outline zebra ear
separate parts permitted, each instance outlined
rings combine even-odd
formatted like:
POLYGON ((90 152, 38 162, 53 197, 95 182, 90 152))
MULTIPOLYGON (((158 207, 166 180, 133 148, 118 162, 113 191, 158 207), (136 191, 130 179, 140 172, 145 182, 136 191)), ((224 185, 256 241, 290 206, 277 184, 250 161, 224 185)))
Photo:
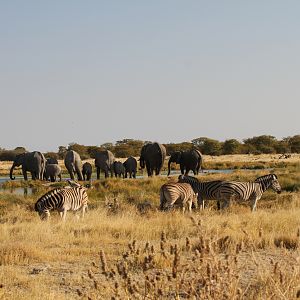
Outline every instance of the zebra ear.
POLYGON ((73 187, 80 187, 81 185, 75 181, 69 180, 67 180, 70 186, 73 187))

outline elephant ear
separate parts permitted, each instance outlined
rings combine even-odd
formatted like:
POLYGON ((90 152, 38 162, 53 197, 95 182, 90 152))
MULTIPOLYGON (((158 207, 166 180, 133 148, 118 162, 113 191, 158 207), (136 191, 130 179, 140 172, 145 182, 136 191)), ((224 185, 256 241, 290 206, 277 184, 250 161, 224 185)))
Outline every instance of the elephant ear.
POLYGON ((67 181, 71 187, 81 187, 81 185, 75 181, 71 180, 67 180, 67 181))

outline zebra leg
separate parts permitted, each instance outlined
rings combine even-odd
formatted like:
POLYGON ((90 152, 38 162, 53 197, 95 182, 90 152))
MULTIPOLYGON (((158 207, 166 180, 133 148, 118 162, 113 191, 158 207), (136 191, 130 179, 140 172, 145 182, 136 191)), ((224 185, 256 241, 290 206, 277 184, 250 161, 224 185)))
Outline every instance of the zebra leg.
POLYGON ((259 199, 256 198, 252 200, 251 201, 251 210, 253 213, 256 209, 257 200, 259 199))
POLYGON ((85 204, 82 208, 82 220, 84 217, 85 213, 87 209, 87 207, 85 204))
POLYGON ((63 221, 65 222, 66 218, 66 215, 67 211, 66 210, 62 210, 64 211, 60 212, 60 215, 63 221))

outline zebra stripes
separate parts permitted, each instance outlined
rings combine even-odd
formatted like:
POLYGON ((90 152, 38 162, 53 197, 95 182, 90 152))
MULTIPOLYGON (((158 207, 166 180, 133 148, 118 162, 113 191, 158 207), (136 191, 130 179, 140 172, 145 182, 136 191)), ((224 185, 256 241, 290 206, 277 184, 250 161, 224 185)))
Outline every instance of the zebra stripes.
POLYGON ((225 181, 218 180, 214 181, 206 181, 200 182, 197 178, 190 176, 184 175, 180 175, 178 179, 179 181, 180 182, 189 183, 193 189, 195 193, 198 193, 198 203, 203 210, 204 206, 204 201, 207 200, 218 200, 218 191, 220 187, 225 181))
POLYGON ((50 215, 50 210, 57 210, 60 214, 62 219, 65 221, 67 211, 69 210, 76 211, 81 209, 82 213, 82 217, 84 217, 84 214, 87 208, 88 197, 86 192, 86 188, 76 183, 70 182, 71 186, 70 187, 60 188, 55 189, 48 192, 38 199, 35 205, 35 211, 37 211, 42 219, 47 219, 50 215))
POLYGON ((211 199, 220 200, 224 201, 222 208, 229 206, 231 200, 242 201, 249 201, 253 212, 256 208, 257 201, 261 198, 263 194, 268 188, 272 188, 275 192, 279 193, 281 192, 281 188, 276 175, 274 174, 269 174, 257 178, 254 182, 221 181, 199 182, 196 178, 188 176, 180 176, 179 181, 184 182, 190 183, 194 191, 199 193, 198 199, 201 199, 203 204, 204 199, 211 199))
POLYGON ((268 175, 262 176, 258 178, 253 182, 242 182, 230 181, 224 182, 219 190, 219 199, 224 200, 224 207, 229 206, 231 200, 240 201, 250 201, 251 209, 252 211, 256 210, 256 205, 258 200, 260 200, 263 194, 268 188, 272 188, 275 192, 279 193, 281 192, 281 188, 276 175, 274 174, 270 174, 268 175))
POLYGON ((190 184, 186 183, 165 183, 160 189, 160 209, 163 210, 169 209, 173 206, 175 202, 180 202, 183 212, 185 212, 185 209, 187 205, 189 211, 191 211, 193 202, 197 207, 197 194, 195 194, 190 184))

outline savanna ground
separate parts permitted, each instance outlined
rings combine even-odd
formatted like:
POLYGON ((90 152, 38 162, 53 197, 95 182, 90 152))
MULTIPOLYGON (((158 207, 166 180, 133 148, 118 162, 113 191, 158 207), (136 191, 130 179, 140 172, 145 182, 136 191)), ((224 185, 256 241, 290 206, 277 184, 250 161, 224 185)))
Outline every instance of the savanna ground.
MULTIPOLYGON (((165 176, 132 180, 112 179, 93 181, 93 188, 88 190, 90 202, 89 211, 84 219, 78 219, 69 211, 65 224, 61 222, 57 213, 53 212, 49 222, 41 222, 32 208, 38 197, 50 188, 42 182, 7 182, 3 187, 34 186, 38 192, 32 196, 15 195, 2 190, 0 194, 0 298, 5 299, 294 299, 300 296, 300 157, 296 155, 283 160, 274 155, 264 156, 239 156, 205 157, 204 168, 209 169, 235 169, 231 174, 199 174, 199 180, 229 179, 234 180, 252 180, 259 176, 272 172, 276 173, 283 190, 280 196, 268 190, 259 202, 255 213, 251 213, 248 205, 232 204, 228 210, 219 212, 215 208, 215 203, 210 202, 205 210, 183 215, 178 209, 167 213, 158 211, 160 186, 169 180, 165 176), (246 167, 251 170, 240 169, 246 167)), ((11 163, 0 167, 6 175, 11 163)), ((65 185, 64 181, 53 185, 65 185)))

